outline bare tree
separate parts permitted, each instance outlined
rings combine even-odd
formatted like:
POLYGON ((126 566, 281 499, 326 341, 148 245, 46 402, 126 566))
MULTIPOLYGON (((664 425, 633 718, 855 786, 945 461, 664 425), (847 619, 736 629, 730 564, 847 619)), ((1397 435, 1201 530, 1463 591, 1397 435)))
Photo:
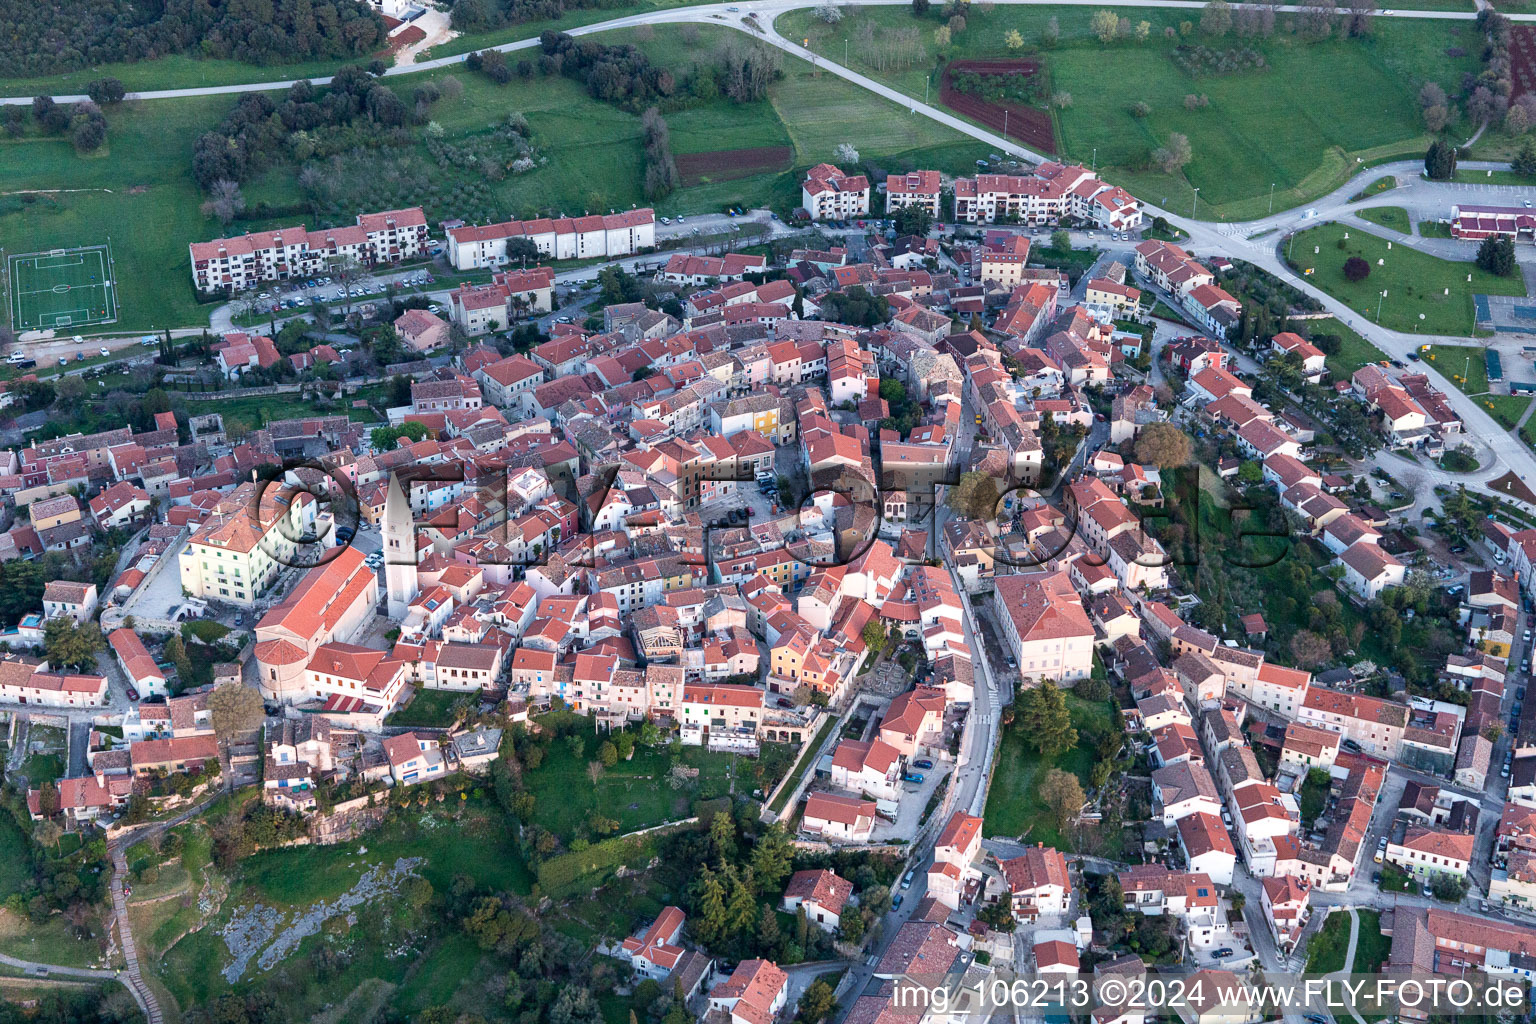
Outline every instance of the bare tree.
POLYGON ((218 179, 209 187, 209 199, 202 204, 200 209, 203 215, 216 218, 224 225, 228 224, 245 209, 245 202, 238 183, 228 179, 218 179))
POLYGON ((366 276, 367 269, 352 256, 337 256, 328 261, 328 275, 337 283, 341 290, 345 315, 350 316, 352 309, 352 286, 366 276))

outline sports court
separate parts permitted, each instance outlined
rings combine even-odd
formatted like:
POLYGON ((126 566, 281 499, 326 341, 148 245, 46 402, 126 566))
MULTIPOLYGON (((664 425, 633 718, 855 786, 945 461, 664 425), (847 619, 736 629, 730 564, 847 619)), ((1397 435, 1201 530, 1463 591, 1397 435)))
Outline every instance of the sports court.
POLYGON ((10 256, 8 262, 12 323, 16 332, 71 328, 112 323, 117 320, 117 300, 111 272, 112 261, 107 244, 10 256))

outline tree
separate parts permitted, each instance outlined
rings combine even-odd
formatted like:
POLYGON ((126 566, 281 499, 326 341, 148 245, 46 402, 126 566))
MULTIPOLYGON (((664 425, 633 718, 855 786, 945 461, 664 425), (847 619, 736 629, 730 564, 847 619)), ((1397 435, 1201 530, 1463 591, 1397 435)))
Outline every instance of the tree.
POLYGON ((1070 712, 1066 705, 1064 695, 1052 680, 1045 680, 1037 687, 1025 691, 1018 700, 1017 721, 1027 743, 1036 749, 1043 759, 1051 761, 1077 744, 1078 733, 1071 723, 1070 712))
POLYGON ((213 217, 227 225, 238 215, 244 211, 246 205, 238 183, 228 179, 218 179, 209 188, 209 198, 201 205, 200 209, 204 216, 213 217))
POLYGON ((1192 443, 1188 435, 1176 425, 1170 422, 1160 422, 1147 425, 1136 439, 1135 454, 1139 463, 1152 464, 1164 469, 1187 465, 1192 456, 1192 443))
POLYGON ((96 667, 96 653, 105 645, 98 624, 91 622, 77 625, 73 619, 67 616, 56 616, 46 623, 44 629, 44 650, 46 659, 53 668, 91 671, 96 667))
POLYGON ((1053 767, 1047 774, 1040 788, 1041 799, 1052 812, 1057 831, 1063 831, 1081 810, 1086 799, 1080 783, 1075 775, 1053 767))
POLYGON ((1204 7, 1200 22, 1201 31, 1206 34, 1217 37, 1225 36, 1230 30, 1232 23, 1232 13, 1230 5, 1224 0, 1210 0, 1204 7))
POLYGON ((1457 154, 1455 147, 1441 140, 1435 140, 1428 148, 1425 158, 1425 173, 1433 180, 1449 180, 1453 178, 1456 170, 1457 154))
POLYGON ((1177 174, 1192 158, 1192 150, 1187 136, 1181 133, 1174 132, 1169 134, 1167 143, 1153 152, 1153 161, 1167 174, 1177 174))
POLYGON ((1525 177, 1536 177, 1536 147, 1528 138, 1522 145, 1520 150, 1513 160, 1511 166, 1512 171, 1516 174, 1525 177))
POLYGON ((125 98, 126 92, 124 84, 113 76, 91 81, 86 87, 86 93, 97 105, 114 104, 119 103, 125 98))
POLYGON ((1007 48, 1011 50, 1016 50, 1021 49, 1024 45, 1024 38, 1017 28, 1009 30, 1004 37, 1004 42, 1007 48))
POLYGON ((1099 702, 1107 701, 1112 695, 1112 689, 1106 678, 1095 675, 1078 681, 1073 692, 1084 701, 1099 702))
POLYGON ((1301 629, 1296 632, 1290 642, 1290 652, 1297 665, 1306 669, 1312 669, 1322 665, 1329 661, 1332 655, 1331 647, 1326 637, 1307 629, 1301 629))
POLYGON ((1514 272, 1516 265, 1513 239, 1505 234, 1486 238, 1480 244, 1475 261, 1479 268, 1498 276, 1509 276, 1514 272))
POLYGON ((736 848, 736 831, 735 824, 729 813, 722 811, 715 814, 710 823, 709 830, 709 842, 711 850, 719 861, 728 863, 734 859, 736 848))
POLYGON ((959 482, 947 491, 946 502, 957 514, 989 523, 995 518, 1000 497, 996 483, 989 474, 981 471, 970 471, 963 474, 959 482))
POLYGON ((909 205, 898 210, 893 219, 896 232, 900 235, 926 236, 932 227, 933 217, 930 211, 926 207, 919 205, 909 205))
POLYGON ((225 742, 257 728, 263 720, 264 710, 261 696, 254 688, 238 683, 227 683, 216 687, 208 694, 207 705, 211 714, 211 723, 217 736, 225 742))
POLYGON ((33 828, 32 837, 39 845, 53 847, 57 849, 62 837, 63 829, 55 822, 50 819, 39 822, 33 828))
POLYGON ((809 985, 802 995, 797 1005, 796 1024, 820 1024, 831 1016, 836 1007, 834 990, 825 980, 818 978, 809 985))
POLYGON ((1442 872, 1437 874, 1430 882, 1430 889, 1432 894, 1436 899, 1454 904, 1458 904, 1466 897, 1469 887, 1465 878, 1442 872))
POLYGON ((549 1013, 549 1024, 602 1024, 601 1008, 587 987, 572 985, 562 986, 549 1013))
POLYGON ((995 930, 1006 934, 1014 932, 1017 927, 1017 920, 1014 914, 1012 893, 1005 889, 997 899, 985 905, 976 917, 995 930))
POLYGON ((761 893, 777 893, 792 871, 794 852, 789 835, 782 824, 776 823, 767 828, 757 839, 753 846, 750 863, 753 876, 761 893))
POLYGON ((1120 17, 1114 10, 1101 9, 1095 12, 1090 23, 1091 30, 1101 43, 1106 45, 1114 40, 1118 32, 1120 17))
POLYGON ((844 906, 839 918, 838 935, 841 941, 853 945, 858 945, 862 942, 866 932, 866 924, 862 909, 850 903, 844 906))
POLYGON ((843 142, 836 147, 834 154, 837 161, 843 165, 858 165, 860 160, 859 152, 851 143, 843 142))
POLYGON ((879 617, 871 617, 863 628, 861 636, 869 650, 873 653, 877 653, 884 648, 887 638, 886 630, 879 617))
POLYGON ((94 152, 105 142, 107 129, 105 119, 92 103, 93 112, 77 112, 71 119, 70 124, 71 142, 77 152, 82 154, 94 152))
POLYGON ((424 423, 416 420, 406 420, 399 424, 375 428, 370 432, 370 440, 375 450, 380 452, 392 450, 397 447, 402 438, 412 443, 422 440, 427 436, 428 429, 424 423))
POLYGON ((164 646, 164 653, 166 657, 175 667, 183 686, 190 685, 192 672, 191 662, 185 651, 185 647, 179 635, 173 634, 166 642, 164 646))
POLYGON ((1137 23, 1135 27, 1134 34, 1135 41, 1139 44, 1147 42, 1150 36, 1151 27, 1150 22, 1143 20, 1137 23))
POLYGON ((1352 255, 1345 261, 1342 270, 1346 280, 1355 283, 1365 280, 1369 276, 1371 269, 1369 262, 1358 255, 1352 255))
POLYGON ((948 26, 939 26, 933 32, 933 37, 936 47, 941 50, 949 46, 951 39, 951 32, 948 26))
POLYGON ((824 0, 815 9, 814 14, 817 19, 827 24, 834 24, 842 20, 843 13, 840 5, 830 0, 824 0))
POLYGON ((599 760, 604 768, 611 767, 617 764, 619 757, 617 746, 612 741, 606 741, 599 747, 599 760))
POLYGON ((930 0, 912 0, 912 10, 913 16, 919 18, 923 17, 927 14, 930 7, 930 0))
POLYGON ((1042 34, 1042 42, 1048 47, 1053 47, 1059 42, 1061 31, 1058 17, 1053 14, 1048 20, 1042 34))

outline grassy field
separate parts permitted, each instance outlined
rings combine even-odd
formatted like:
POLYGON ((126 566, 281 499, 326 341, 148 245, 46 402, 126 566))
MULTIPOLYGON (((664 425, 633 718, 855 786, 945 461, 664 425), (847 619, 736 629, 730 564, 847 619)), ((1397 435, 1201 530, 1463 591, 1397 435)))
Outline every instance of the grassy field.
MULTIPOLYGON (((986 10, 977 5, 966 13, 967 26, 944 52, 950 59, 1036 55, 1047 65, 1051 91, 1071 93, 1072 105, 1056 112, 1058 151, 1085 164, 1091 160, 1138 196, 1178 213, 1190 212, 1197 186, 1201 209, 1228 220, 1264 215, 1273 183, 1276 209, 1293 206, 1335 188, 1365 165, 1423 150, 1415 100, 1427 67, 1446 89, 1456 86, 1462 71, 1476 71, 1472 25, 1377 20, 1370 38, 1307 44, 1283 31, 1287 16, 1281 14, 1275 36, 1255 43, 1267 66, 1255 72, 1192 79, 1169 59, 1171 45, 1163 31, 1191 18, 1189 11, 1125 11, 1132 22, 1149 21, 1149 41, 1100 44, 1089 29, 1093 7, 996 7, 986 10), (1178 178, 1148 169, 1147 155, 1175 131, 1190 139, 1193 159, 1178 178), (1060 25, 1060 43, 1037 53, 1008 51, 1004 35, 1017 28, 1029 48, 1040 46, 1046 23, 1054 16, 1060 25), (1210 97, 1205 109, 1186 110, 1184 98, 1195 93, 1210 97), (1145 118, 1130 113, 1131 101, 1144 100, 1152 109, 1145 118), (1453 57, 1446 52, 1454 47, 1469 52, 1453 57)), ((775 23, 783 34, 840 63, 849 38, 848 64, 918 99, 939 54, 931 32, 941 21, 937 7, 920 25, 921 54, 908 69, 881 72, 873 65, 881 34, 914 24, 905 6, 848 11, 838 24, 824 25, 808 10, 788 12, 775 23), (859 46, 865 21, 874 24, 874 42, 859 46)), ((1195 33, 1187 41, 1217 48, 1249 45, 1249 40, 1211 40, 1195 33)))
POLYGON ((1459 388, 1469 395, 1484 395, 1489 391, 1486 373, 1486 354, 1483 348, 1472 346, 1431 346, 1422 352, 1422 358, 1434 365, 1437 370, 1459 388))
POLYGON ((32 877, 30 851, 27 838, 10 815, 0 815, 0 901, 12 894, 19 892, 28 885, 32 877))
POLYGON ((1472 184, 1486 184, 1506 186, 1527 187, 1536 186, 1536 182, 1532 178, 1509 171, 1493 169, 1479 169, 1463 168, 1455 172, 1454 181, 1472 184))
POLYGON ((528 788, 535 798, 534 822, 559 836, 569 838, 594 812, 619 822, 619 834, 690 816, 692 800, 721 797, 729 793, 733 755, 714 753, 695 747, 685 748, 681 758, 684 764, 699 769, 697 789, 672 790, 666 778, 672 762, 665 748, 637 746, 633 758, 606 769, 594 786, 587 774, 587 764, 596 757, 602 738, 588 734, 583 754, 579 758, 564 739, 552 745, 539 769, 526 774, 528 788))
POLYGON ((1345 969, 1351 926, 1351 918, 1349 912, 1341 911, 1329 915, 1320 931, 1313 934, 1307 945, 1307 956, 1306 973, 1329 973, 1345 969))
POLYGON ((1499 423, 1507 429, 1512 429, 1516 426, 1533 399, 1523 396, 1508 396, 1485 395, 1478 398, 1478 402, 1482 404, 1499 423))
POLYGON ((451 725, 454 717, 452 709, 456 702, 469 695, 463 691, 432 689, 418 689, 408 705, 399 709, 389 716, 388 724, 394 726, 417 727, 447 727, 451 725))
POLYGON ((1326 357, 1326 365, 1333 380, 1348 380, 1360 367, 1387 359, 1385 354, 1346 325, 1334 318, 1308 322, 1309 331, 1316 333, 1337 335, 1340 339, 1340 351, 1326 357))
MULTIPOLYGON (((207 412, 218 412, 223 415, 226 428, 231 437, 241 436, 245 433, 264 426, 271 421, 295 417, 314 415, 318 409, 314 402, 297 394, 276 395, 183 402, 190 416, 207 412)), ((372 422, 379 418, 370 409, 353 409, 350 404, 355 396, 349 395, 344 403, 333 403, 327 414, 344 414, 357 422, 372 422)))
POLYGON ((1390 954, 1391 939, 1381 932, 1380 911, 1368 909, 1356 910, 1359 920, 1359 928, 1355 956, 1351 969, 1352 973, 1361 974, 1375 974, 1390 954))
MULTIPOLYGON (((190 171, 195 138, 215 127, 234 101, 233 96, 130 102, 110 112, 108 144, 87 159, 77 155, 67 140, 30 134, 0 143, 0 191, 45 190, 44 194, 0 197, 0 237, 8 254, 96 243, 110 234, 117 267, 121 330, 204 324, 211 310, 196 303, 187 263, 188 242, 276 226, 277 220, 239 220, 226 229, 200 213, 201 196, 190 171), (129 225, 155 224, 154 231, 126 230, 129 225)), ((525 114, 544 162, 531 172, 487 183, 489 205, 456 199, 454 178, 442 179, 423 142, 406 153, 430 171, 425 192, 409 184, 410 175, 359 176, 357 209, 423 204, 432 222, 450 215, 487 218, 619 209, 644 203, 642 135, 638 116, 590 98, 582 86, 565 78, 515 79, 504 87, 458 67, 386 79, 407 101, 422 82, 455 77, 464 87, 460 98, 438 102, 431 115, 452 142, 484 134, 514 111, 525 114)), ((954 131, 792 58, 785 58, 782 75, 762 102, 739 105, 720 100, 668 114, 674 153, 690 153, 768 145, 791 146, 792 162, 785 170, 681 189, 657 205, 663 215, 715 212, 729 206, 772 206, 784 214, 797 205, 804 168, 829 160, 844 141, 855 146, 865 160, 895 171, 919 166, 963 172, 986 149, 954 131)), ((676 28, 659 27, 648 40, 622 31, 594 37, 610 42, 635 42, 672 68, 707 59, 738 34, 722 27, 700 26, 696 45, 684 44, 676 28)), ((300 206, 296 166, 279 166, 243 185, 250 209, 300 206)), ((296 214, 279 219, 319 227, 315 219, 296 214)))
POLYGON ((1384 176, 1376 179, 1351 197, 1350 202, 1356 202, 1370 198, 1397 187, 1396 177, 1392 176, 1384 176))
POLYGON ((38 194, 0 196, 0 237, 7 255, 105 243, 110 237, 115 263, 119 308, 118 331, 205 323, 209 313, 196 303, 191 285, 186 244, 223 233, 198 211, 202 199, 192 178, 190 163, 196 137, 214 127, 235 98, 210 97, 124 104, 109 115, 108 141, 99 152, 82 158, 65 138, 30 134, 0 143, 0 191, 41 190, 38 194))
POLYGON ((1075 773, 1086 789, 1088 773, 1092 765, 1094 743, 1112 727, 1113 709, 1106 703, 1090 703, 1067 691, 1066 701, 1079 736, 1077 745, 1047 765, 1028 745, 1020 727, 1010 726, 1004 729, 998 759, 984 813, 984 829, 986 835, 1025 836, 1029 842, 1039 841, 1051 845, 1061 845, 1063 840, 1050 821, 1050 814, 1038 794, 1038 787, 1051 767, 1075 773))
POLYGON ((1375 322, 1390 329, 1445 335, 1471 335, 1474 325, 1473 294, 1525 295, 1524 284, 1519 277, 1503 278, 1488 274, 1472 264, 1444 260, 1403 246, 1388 248, 1391 243, 1375 235, 1332 222, 1298 233, 1286 248, 1298 269, 1314 268, 1310 281, 1375 322), (1343 276, 1343 265, 1350 256, 1361 256, 1370 266, 1369 276, 1360 282, 1350 282, 1343 276))
POLYGON ((1417 230, 1420 237, 1431 238, 1452 238, 1449 225, 1438 221, 1421 221, 1417 226, 1417 230))
POLYGON ((1357 215, 1363 219, 1398 232, 1406 234, 1411 233, 1411 224, 1406 210, 1402 207, 1384 206, 1358 210, 1357 215))
POLYGON ((83 967, 96 966, 101 954, 98 944, 93 940, 81 941, 72 935, 68 924, 61 915, 56 914, 40 924, 34 924, 8 910, 0 909, 0 953, 19 958, 44 963, 83 967))
MULTIPOLYGON (((323 59, 262 67, 236 60, 202 59, 190 54, 175 54, 148 61, 105 63, 62 74, 33 78, 0 78, 0 96, 22 96, 82 93, 90 80, 109 76, 118 78, 130 92, 243 84, 328 76, 345 64, 367 63, 368 57, 345 60, 323 59)), ((630 0, 621 13, 611 8, 599 7, 569 11, 557 18, 530 21, 486 32, 464 34, 423 54, 420 59, 450 56, 513 41, 536 38, 547 29, 564 30, 629 14, 687 6, 703 0, 630 0)))
MULTIPOLYGON (((325 901, 332 901, 353 887, 367 868, 403 857, 423 857, 420 872, 439 893, 448 893, 455 875, 466 874, 485 890, 529 893, 533 879, 511 839, 513 826, 491 800, 472 800, 465 804, 451 803, 423 812, 392 816, 385 825, 348 844, 262 852, 241 862, 228 879, 230 896, 209 925, 177 941, 157 964, 158 974, 183 1007, 204 1002, 227 989, 219 973, 229 957, 224 941, 217 933, 236 905, 260 903, 288 913, 325 901)), ((354 961, 346 970, 323 981, 316 979, 307 959, 318 938, 306 939, 297 950, 260 978, 292 1003, 294 1019, 306 1019, 329 1003, 337 1002, 370 977, 398 981, 418 960, 431 960, 438 941, 453 941, 454 934, 436 935, 422 957, 402 962, 389 956, 362 928, 354 961)), ((183 922, 169 917, 158 928, 170 937, 183 922)))
POLYGON ((116 303, 113 292, 109 252, 105 246, 91 246, 78 249, 11 256, 8 261, 12 322, 19 330, 54 328, 73 329, 114 322, 116 318, 116 303))

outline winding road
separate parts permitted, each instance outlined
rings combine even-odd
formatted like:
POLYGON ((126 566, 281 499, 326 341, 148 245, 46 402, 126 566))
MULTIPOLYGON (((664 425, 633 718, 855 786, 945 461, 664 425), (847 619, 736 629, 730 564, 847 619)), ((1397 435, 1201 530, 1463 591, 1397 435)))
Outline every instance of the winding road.
MULTIPOLYGON (((640 26, 691 22, 717 23, 756 35, 808 61, 822 64, 834 73, 910 106, 909 98, 830 63, 781 37, 772 27, 773 20, 787 11, 814 8, 820 0, 761 0, 755 3, 712 3, 641 13, 561 30, 574 37, 640 26), (744 25, 756 14, 757 26, 744 25)), ((286 89, 301 79, 286 79, 242 84, 128 92, 126 100, 152 100, 235 94, 286 89)), ((1185 9, 1197 10, 1206 6, 1202 0, 993 0, 997 3, 1023 5, 1185 9)), ((1383 9, 1372 12, 1373 17, 1466 21, 1475 20, 1476 12, 1383 9)), ((438 69, 465 62, 468 52, 389 68, 384 73, 387 78, 438 69)), ((539 46, 537 36, 482 48, 507 53, 539 46)), ((910 0, 839 0, 840 6, 906 6, 910 0)), ((1300 5, 1273 5, 1278 14, 1316 11, 1300 5)), ((33 96, 0 97, 0 104, 30 104, 33 96)), ((83 94, 54 95, 56 103, 77 102, 89 98, 83 94)), ((1513 22, 1536 22, 1536 14, 1505 14, 1513 22)), ((1008 149, 1021 156, 1044 157, 1012 144, 1008 149)), ((317 86, 330 83, 330 76, 306 79, 317 86)), ((919 103, 917 107, 932 116, 944 113, 919 103)), ((1352 13, 1348 7, 1335 7, 1336 14, 1352 13)), ((935 118, 949 123, 949 115, 935 118)))

